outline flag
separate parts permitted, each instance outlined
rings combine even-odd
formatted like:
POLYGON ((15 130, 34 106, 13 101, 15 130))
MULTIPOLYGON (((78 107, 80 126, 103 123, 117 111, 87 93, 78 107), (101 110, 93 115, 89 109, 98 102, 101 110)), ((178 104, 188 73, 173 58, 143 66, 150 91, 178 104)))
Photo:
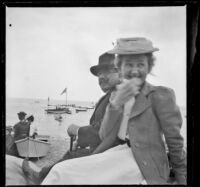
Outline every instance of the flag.
POLYGON ((67 90, 67 88, 66 88, 62 91, 61 95, 65 93, 67 90))

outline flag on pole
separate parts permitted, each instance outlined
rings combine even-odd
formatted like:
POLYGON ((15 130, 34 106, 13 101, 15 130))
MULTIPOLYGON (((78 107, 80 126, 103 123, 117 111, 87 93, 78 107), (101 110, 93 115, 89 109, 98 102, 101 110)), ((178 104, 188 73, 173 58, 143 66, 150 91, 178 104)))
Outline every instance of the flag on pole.
POLYGON ((48 96, 48 107, 49 105, 50 98, 48 96))
POLYGON ((66 88, 62 91, 61 95, 65 93, 67 90, 67 88, 66 88))

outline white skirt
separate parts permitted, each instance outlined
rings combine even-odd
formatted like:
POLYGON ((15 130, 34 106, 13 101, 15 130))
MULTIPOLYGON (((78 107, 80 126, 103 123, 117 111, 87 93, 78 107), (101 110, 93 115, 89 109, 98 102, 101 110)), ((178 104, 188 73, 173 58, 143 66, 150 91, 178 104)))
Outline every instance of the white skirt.
POLYGON ((44 185, 56 185, 79 184, 146 184, 146 183, 134 158, 131 149, 125 143, 124 145, 120 145, 110 149, 102 153, 84 157, 67 160, 59 163, 54 166, 42 183, 44 185))
MULTIPOLYGON (((6 155, 6 182, 6 186, 9 185, 23 185, 34 184, 34 182, 27 179, 23 172, 22 167, 22 165, 23 159, 19 158, 14 156, 6 155)), ((41 169, 34 164, 35 163, 29 162, 31 167, 35 170, 39 172, 40 170, 41 169)))

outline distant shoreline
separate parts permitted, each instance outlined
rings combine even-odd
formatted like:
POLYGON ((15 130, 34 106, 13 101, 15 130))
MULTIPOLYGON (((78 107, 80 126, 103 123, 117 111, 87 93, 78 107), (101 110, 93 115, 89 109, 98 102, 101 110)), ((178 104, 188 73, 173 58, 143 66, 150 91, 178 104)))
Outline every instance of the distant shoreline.
MULTIPOLYGON (((6 100, 27 100, 36 101, 40 101, 47 102, 48 100, 48 96, 46 99, 40 98, 28 98, 14 97, 6 97, 6 100)), ((79 102, 84 103, 94 103, 94 101, 87 101, 73 100, 68 100, 67 102, 71 104, 79 102)), ((51 99, 50 97, 50 103, 51 101, 56 102, 60 102, 65 103, 66 101, 62 99, 63 100, 55 99, 51 99)))
MULTIPOLYGON (((35 101, 39 101, 46 102, 46 104, 48 100, 48 96, 46 99, 40 98, 28 98, 12 97, 6 97, 6 101, 7 99, 10 100, 24 100, 35 101)), ((72 100, 68 100, 67 103, 69 104, 73 104, 78 102, 85 103, 89 104, 97 102, 98 101, 88 101, 72 100)), ((50 102, 59 102, 58 104, 67 102, 65 100, 53 99, 50 98, 50 102)), ((187 110, 186 106, 182 105, 177 105, 182 109, 187 110)))

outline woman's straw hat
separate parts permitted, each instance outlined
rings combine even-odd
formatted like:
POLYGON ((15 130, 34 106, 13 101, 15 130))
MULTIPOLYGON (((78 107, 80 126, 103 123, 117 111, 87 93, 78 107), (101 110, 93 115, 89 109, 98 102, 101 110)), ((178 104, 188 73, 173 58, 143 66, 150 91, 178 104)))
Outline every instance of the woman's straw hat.
POLYGON ((147 38, 139 37, 136 37, 132 38, 123 38, 117 39, 116 46, 111 50, 106 53, 112 54, 127 55, 136 54, 140 54, 151 53, 155 51, 158 51, 159 49, 152 46, 152 42, 151 41, 146 39, 147 38))

